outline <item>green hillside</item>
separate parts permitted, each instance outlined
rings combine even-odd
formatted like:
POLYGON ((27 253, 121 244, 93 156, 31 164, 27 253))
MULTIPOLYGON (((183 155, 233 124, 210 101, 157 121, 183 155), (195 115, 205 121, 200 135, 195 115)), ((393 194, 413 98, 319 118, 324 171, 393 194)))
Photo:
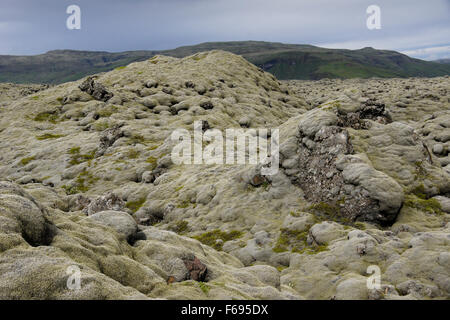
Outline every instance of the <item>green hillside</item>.
POLYGON ((411 58, 398 52, 385 50, 376 50, 372 48, 364 48, 359 50, 329 49, 306 45, 287 44, 255 41, 244 41, 242 42, 211 42, 190 46, 180 47, 172 50, 156 51, 133 51, 118 53, 65 50, 58 50, 35 56, 0 56, 0 82, 29 83, 50 83, 55 84, 75 80, 88 75, 111 70, 120 66, 124 66, 132 62, 145 60, 157 54, 162 54, 177 57, 184 57, 199 52, 219 49, 241 55, 249 61, 283 80, 288 79, 359 78, 380 77, 386 78, 397 77, 429 77, 450 75, 450 65, 411 58))

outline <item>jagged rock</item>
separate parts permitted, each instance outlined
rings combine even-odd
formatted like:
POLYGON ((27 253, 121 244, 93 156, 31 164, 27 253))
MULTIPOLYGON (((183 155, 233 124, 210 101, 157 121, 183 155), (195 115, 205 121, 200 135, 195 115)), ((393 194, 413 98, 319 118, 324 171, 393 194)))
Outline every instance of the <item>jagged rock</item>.
POLYGON ((183 259, 183 261, 185 265, 189 275, 189 279, 191 279, 195 281, 205 281, 207 276, 207 267, 196 257, 192 257, 194 258, 189 258, 183 259))
POLYGON ((338 126, 346 123, 340 123, 335 113, 329 110, 316 109, 308 112, 300 117, 299 124, 299 133, 296 156, 286 164, 287 160, 282 161, 283 167, 291 171, 285 171, 293 183, 299 185, 305 193, 305 197, 313 203, 329 203, 325 206, 321 205, 327 215, 338 215, 354 220, 362 220, 371 221, 383 224, 393 223, 403 201, 403 192, 400 186, 392 179, 383 173, 376 170, 358 158, 351 156, 353 149, 348 131, 338 126), (298 165, 293 165, 295 160, 298 165))
POLYGON ((87 208, 91 202, 91 199, 80 194, 76 195, 68 196, 68 202, 69 200, 68 208, 69 210, 74 211, 79 211, 83 210, 87 208))
POLYGON ((114 94, 106 90, 106 88, 100 83, 96 81, 95 81, 93 77, 88 77, 84 82, 80 84, 79 89, 84 92, 85 92, 92 96, 94 99, 106 102, 114 96, 114 94))
POLYGON ((96 156, 102 156, 110 146, 111 146, 119 139, 124 136, 124 132, 121 130, 120 126, 115 126, 115 127, 107 129, 101 133, 100 138, 100 144, 98 149, 96 153, 96 156))
POLYGON ((91 201, 83 210, 89 216, 102 211, 122 211, 125 207, 125 202, 114 193, 109 193, 97 198, 91 201))

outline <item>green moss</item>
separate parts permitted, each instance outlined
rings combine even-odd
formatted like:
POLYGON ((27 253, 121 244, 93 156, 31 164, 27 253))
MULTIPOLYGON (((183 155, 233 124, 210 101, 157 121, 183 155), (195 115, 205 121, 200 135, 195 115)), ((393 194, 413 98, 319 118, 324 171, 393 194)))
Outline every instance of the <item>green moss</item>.
POLYGON ((39 100, 39 96, 34 96, 30 98, 33 100, 39 100))
POLYGON ((312 213, 324 215, 328 217, 333 217, 339 214, 340 213, 340 209, 338 206, 332 205, 329 204, 324 202, 319 202, 321 203, 314 204, 308 207, 307 210, 312 212, 312 213))
POLYGON ((190 205, 190 201, 186 200, 182 201, 179 205, 178 203, 177 208, 186 208, 190 205))
POLYGON ((30 162, 35 160, 35 157, 33 156, 31 157, 27 157, 20 160, 21 165, 25 166, 30 163, 30 162))
POLYGON ((262 184, 256 187, 250 184, 247 184, 247 191, 252 192, 261 189, 265 191, 267 191, 270 187, 271 186, 270 182, 266 181, 265 180, 262 184))
POLYGON ((150 156, 150 157, 146 159, 146 162, 150 164, 151 165, 150 170, 154 170, 156 168, 157 164, 157 158, 156 158, 152 156, 150 156))
POLYGON ((314 245, 311 247, 305 248, 299 251, 298 253, 305 253, 309 255, 312 255, 317 254, 321 252, 329 250, 328 249, 328 244, 326 243, 322 245, 314 245))
POLYGON ((135 134, 137 135, 132 135, 129 139, 132 145, 133 144, 145 144, 145 138, 141 135, 139 135, 135 134))
POLYGON ((206 245, 210 246, 219 251, 221 251, 224 243, 228 241, 229 241, 240 238, 243 234, 241 231, 235 230, 228 232, 224 232, 218 229, 212 231, 210 231, 200 235, 192 237, 193 238, 201 242, 206 245), (218 242, 218 240, 222 240, 224 242, 218 242))
POLYGON ((198 285, 205 295, 209 295, 208 294, 210 290, 210 286, 203 282, 197 282, 198 285))
POLYGON ((89 161, 90 161, 95 158, 96 149, 87 154, 80 154, 80 147, 74 147, 70 149, 68 153, 69 154, 71 155, 71 160, 70 158, 69 164, 73 165, 77 165, 84 162, 89 161))
POLYGON ((77 176, 75 180, 73 185, 69 186, 64 185, 61 187, 65 190, 66 194, 70 195, 87 192, 94 183, 99 180, 99 179, 95 177, 89 172, 85 169, 77 176))
POLYGON ((34 121, 41 122, 49 122, 54 124, 58 122, 59 118, 56 112, 57 111, 47 111, 37 114, 33 119, 34 121))
POLYGON ((427 197, 425 188, 423 184, 420 184, 411 190, 411 193, 415 195, 419 198, 422 199, 426 199, 427 197))
POLYGON ((107 121, 98 121, 93 124, 93 128, 97 131, 103 131, 111 127, 110 123, 107 121))
POLYGON ((72 155, 77 154, 79 154, 80 150, 80 147, 74 147, 72 148, 67 152, 72 155))
POLYGON ((116 68, 114 69, 116 70, 122 70, 126 68, 126 66, 120 66, 116 68))
POLYGON ((264 181, 260 187, 265 191, 267 191, 270 187, 270 183, 268 181, 264 181))
POLYGON ((442 215, 443 213, 442 208, 438 200, 432 198, 430 199, 423 199, 419 197, 411 195, 407 195, 405 198, 404 205, 408 207, 414 208, 418 210, 426 212, 430 214, 435 214, 442 215))
POLYGON ((36 139, 39 140, 56 139, 63 137, 65 136, 63 135, 55 134, 48 133, 38 136, 36 136, 36 139))
POLYGON ((156 150, 159 146, 160 145, 154 145, 147 148, 150 152, 151 151, 156 150))
MULTIPOLYGON (((365 224, 360 222, 355 222, 354 225, 354 227, 358 228, 356 229, 364 230, 366 229, 365 224)), ((346 227, 345 225, 344 228, 346 227)))
POLYGON ((101 109, 96 112, 99 117, 104 118, 110 117, 112 115, 118 112, 119 110, 117 106, 113 105, 112 105, 101 109))
POLYGON ((304 248, 307 244, 307 238, 309 230, 304 231, 300 232, 282 228, 280 231, 280 234, 276 242, 274 247, 271 249, 275 252, 279 253, 288 251, 290 249, 295 252, 304 248))
POLYGON ((128 201, 125 206, 133 212, 137 212, 143 205, 146 201, 146 198, 144 197, 134 201, 128 201))
POLYGON ((199 61, 205 58, 207 56, 205 55, 200 55, 198 54, 194 56, 191 58, 195 61, 199 61))
POLYGON ((180 220, 182 221, 177 221, 176 223, 172 224, 168 227, 169 229, 170 230, 177 233, 178 234, 184 234, 187 232, 188 228, 188 222, 184 220, 180 220))
POLYGON ((181 190, 181 188, 182 190, 184 186, 183 185, 178 187, 174 190, 177 192, 181 190))
POLYGON ((139 157, 140 153, 140 152, 135 149, 130 149, 126 154, 126 156, 130 159, 135 159, 139 157))

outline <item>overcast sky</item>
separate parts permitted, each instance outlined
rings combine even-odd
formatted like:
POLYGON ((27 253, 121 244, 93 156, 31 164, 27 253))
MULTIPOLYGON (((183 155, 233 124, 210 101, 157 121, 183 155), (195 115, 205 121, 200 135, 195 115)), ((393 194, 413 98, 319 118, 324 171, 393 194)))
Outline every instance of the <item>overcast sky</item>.
POLYGON ((450 0, 169 0, 0 0, 0 54, 37 54, 56 49, 67 49, 113 51, 167 49, 209 41, 256 40, 316 45, 325 47, 356 49, 369 46, 379 49, 390 49, 400 51, 412 56, 424 59, 450 58, 450 0), (81 30, 68 30, 66 26, 67 17, 66 8, 73 3, 81 8, 81 30), (367 30, 367 6, 377 4, 381 9, 381 30, 367 30))

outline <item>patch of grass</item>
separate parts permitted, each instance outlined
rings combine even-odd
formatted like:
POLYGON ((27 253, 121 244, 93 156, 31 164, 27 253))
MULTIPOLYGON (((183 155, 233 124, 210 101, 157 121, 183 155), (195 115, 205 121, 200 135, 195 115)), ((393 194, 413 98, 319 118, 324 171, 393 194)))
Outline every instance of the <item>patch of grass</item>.
POLYGON ((185 220, 180 220, 173 224, 171 224, 168 228, 168 229, 181 235, 186 233, 188 229, 188 222, 185 220))
POLYGON ((126 203, 126 207, 131 210, 131 211, 135 213, 136 212, 141 208, 146 201, 146 198, 144 197, 134 201, 129 201, 126 203))
POLYGON ((210 290, 210 286, 203 282, 199 282, 199 280, 197 283, 200 288, 205 295, 209 295, 208 294, 210 290))
POLYGON ((107 121, 98 121, 93 124, 93 128, 97 131, 103 131, 111 127, 110 123, 107 121))
POLYGON ((186 200, 182 201, 179 205, 178 203, 177 208, 185 208, 189 207, 190 203, 188 200, 186 200))
POLYGON ((288 268, 285 266, 279 266, 275 268, 280 272, 281 272, 286 269, 288 268))
POLYGON ((46 111, 38 114, 33 118, 34 121, 39 122, 49 122, 55 124, 58 122, 58 118, 59 119, 57 114, 56 111, 46 111))
POLYGON ((95 177, 90 173, 85 168, 77 177, 73 185, 70 186, 64 185, 62 187, 65 191, 67 195, 70 195, 87 192, 94 183, 100 179, 95 177))
POLYGON ((133 143, 133 145, 140 144, 145 144, 145 139, 142 135, 134 134, 136 135, 132 135, 129 139, 132 145, 133 143))
POLYGON ((199 54, 194 56, 191 58, 195 61, 199 61, 205 58, 207 56, 205 55, 199 55, 199 54))
POLYGON ((126 66, 120 66, 116 68, 114 69, 116 70, 122 70, 126 68, 126 66))
POLYGON ((20 160, 21 165, 25 166, 30 163, 30 162, 35 160, 35 157, 33 156, 29 157, 27 157, 20 160))
MULTIPOLYGON (((413 164, 415 164, 415 173, 417 177, 417 178, 422 178, 426 176, 426 170, 424 166, 424 162, 422 161, 417 161, 413 164)), ((421 179, 417 179, 419 180, 421 179)), ((423 184, 422 185, 423 187, 423 184)))
POLYGON ((39 140, 56 139, 63 137, 64 137, 64 135, 56 134, 47 133, 39 136, 36 136, 36 139, 39 140))
POLYGON ((427 213, 432 214, 442 215, 443 213, 442 208, 438 200, 432 198, 430 199, 425 199, 415 196, 411 195, 407 195, 405 198, 404 205, 427 213))
POLYGON ((80 147, 74 147, 70 149, 68 153, 72 155, 77 154, 79 154, 80 150, 80 147))
POLYGON ((80 147, 74 147, 70 149, 68 153, 69 154, 71 155, 71 160, 70 158, 69 164, 73 165, 77 165, 81 163, 89 161, 93 159, 94 159, 96 151, 98 151, 96 149, 87 154, 80 154, 80 147))
POLYGON ((117 106, 113 105, 106 107, 99 110, 95 113, 101 118, 105 118, 109 117, 114 114, 118 112, 119 110, 117 106))
POLYGON ((329 220, 345 225, 355 226, 354 222, 351 218, 341 215, 341 210, 340 205, 345 203, 345 197, 335 202, 337 204, 330 204, 323 202, 321 202, 310 206, 305 210, 313 214, 317 224, 319 221, 329 220))
POLYGON ((260 187, 265 191, 267 191, 270 187, 270 183, 268 181, 264 181, 260 187))
POLYGON ((284 228, 279 231, 281 231, 276 243, 272 250, 277 253, 285 252, 292 248, 293 251, 302 249, 307 246, 307 238, 309 230, 303 231, 302 232, 289 230, 284 228))
POLYGON ((157 161, 158 159, 152 156, 150 156, 150 157, 146 159, 146 162, 150 164, 151 166, 150 165, 150 170, 154 170, 157 166, 157 161))
MULTIPOLYGON (((360 230, 365 230, 366 228, 364 223, 360 222, 356 222, 352 225, 356 228, 360 230)), ((346 227, 345 225, 344 228, 346 227)))
POLYGON ((326 215, 332 216, 336 214, 337 209, 336 207, 324 202, 319 202, 321 203, 314 204, 309 207, 308 206, 308 210, 328 214, 326 215))
POLYGON ((427 199, 426 191, 424 186, 422 183, 411 190, 411 193, 418 197, 418 198, 423 199, 427 199))
POLYGON ((321 252, 329 250, 328 249, 328 244, 326 243, 322 245, 314 245, 311 247, 306 247, 300 250, 293 249, 293 252, 296 252, 301 254, 304 253, 311 255, 317 254, 321 252))
POLYGON ((243 236, 243 232, 235 230, 229 232, 225 232, 217 229, 216 230, 210 231, 197 236, 191 237, 219 251, 221 251, 225 242, 237 239, 243 236), (223 240, 222 241, 217 240, 223 240))
POLYGON ((39 96, 34 96, 30 98, 33 100, 39 100, 39 96))
POLYGON ((150 152, 151 151, 156 150, 159 146, 160 145, 154 145, 147 148, 150 152))
POLYGON ((127 151, 126 156, 130 159, 135 159, 139 157, 140 153, 138 150, 134 149, 131 149, 127 151))

